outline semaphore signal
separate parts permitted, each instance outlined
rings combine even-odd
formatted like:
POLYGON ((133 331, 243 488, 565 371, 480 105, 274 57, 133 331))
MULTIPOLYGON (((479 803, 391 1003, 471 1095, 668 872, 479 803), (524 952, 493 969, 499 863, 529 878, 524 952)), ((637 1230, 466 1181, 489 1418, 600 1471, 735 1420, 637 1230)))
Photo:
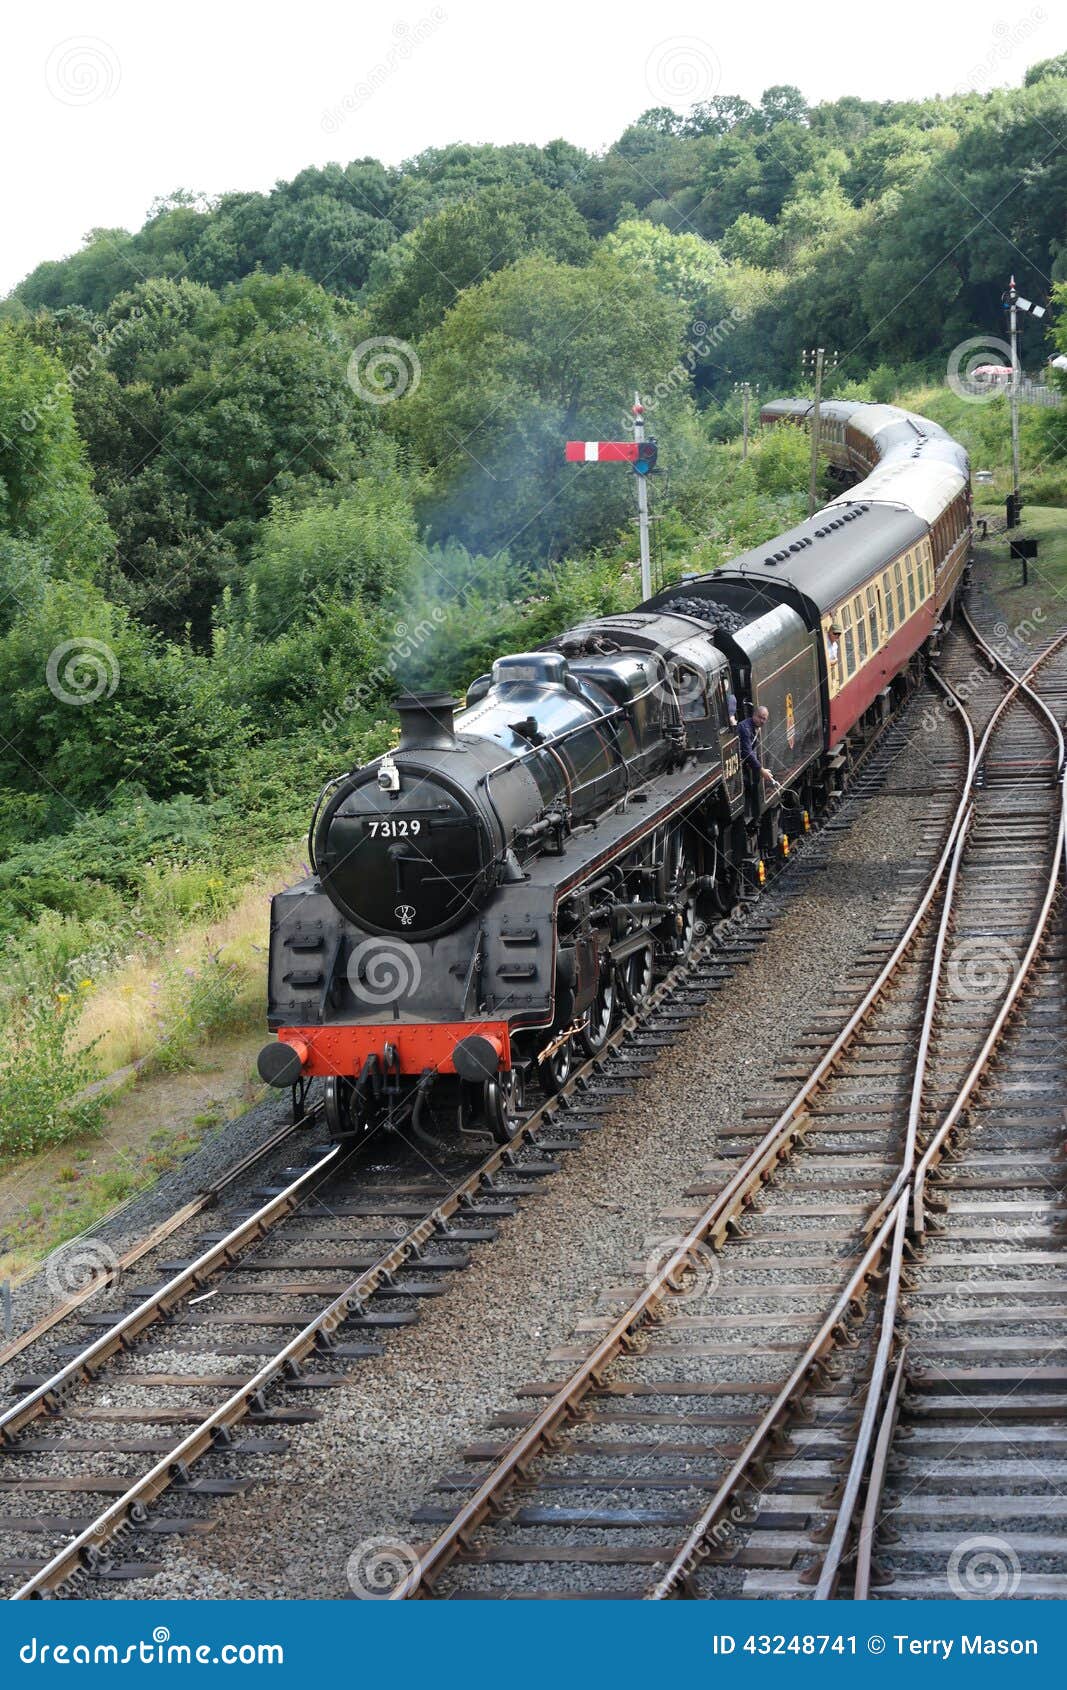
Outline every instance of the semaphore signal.
POLYGON ((565 445, 565 461, 575 463, 618 462, 631 463, 638 478, 638 519, 640 542, 642 597, 646 601, 652 592, 649 534, 647 477, 656 465, 658 453, 656 440, 644 438, 644 407, 636 393, 632 412, 634 423, 634 440, 629 442, 605 441, 568 441, 565 445))

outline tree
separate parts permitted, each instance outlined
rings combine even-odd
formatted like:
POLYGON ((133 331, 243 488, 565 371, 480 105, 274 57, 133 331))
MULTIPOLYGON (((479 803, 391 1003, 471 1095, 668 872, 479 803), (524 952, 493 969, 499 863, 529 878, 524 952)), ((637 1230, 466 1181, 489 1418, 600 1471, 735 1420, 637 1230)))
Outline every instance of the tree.
POLYGON ((239 752, 243 712, 223 699, 205 660, 177 647, 160 644, 88 583, 52 582, 38 600, 23 611, 0 640, 5 687, 0 697, 0 788, 31 793, 41 788, 42 770, 55 801, 55 822, 65 828, 75 820, 80 806, 109 800, 120 786, 133 786, 155 796, 209 790, 213 776, 239 752))
POLYGON ((97 570, 114 543, 100 505, 93 492, 85 449, 76 429, 70 381, 61 362, 43 350, 18 325, 0 325, 0 535, 32 546, 43 571, 61 576, 87 577, 97 570))
POLYGON ((365 284, 374 256, 390 247, 396 235, 392 225, 380 216, 329 196, 324 194, 299 199, 282 207, 274 217, 264 241, 264 256, 267 269, 295 269, 336 293, 354 297, 365 284))
POLYGON ((713 244, 693 233, 672 233, 669 229, 644 220, 631 220, 621 224, 603 243, 604 251, 624 267, 649 276, 664 295, 683 302, 691 312, 700 306, 724 261, 713 244))
POLYGON ((568 264, 586 261, 592 246, 583 221, 568 195, 533 181, 519 187, 490 187, 433 215, 408 235, 389 253, 389 273, 371 307, 377 323, 392 333, 413 338, 437 324, 462 290, 532 251, 568 264))
POLYGON ((722 239, 722 251, 729 258, 760 267, 769 267, 773 262, 779 246, 779 235, 777 229, 763 218, 743 212, 726 230, 722 239))
POLYGON ((760 132, 767 131, 782 123, 805 124, 808 116, 808 106, 800 90, 793 85, 774 85, 764 91, 758 108, 751 119, 752 126, 760 132))
POLYGON ((119 568, 111 583, 125 604, 173 638, 190 622, 201 640, 209 633, 212 605, 224 581, 236 578, 273 500, 355 475, 376 421, 350 387, 346 374, 354 328, 341 305, 317 285, 293 273, 251 275, 219 296, 199 282, 154 278, 117 297, 101 325, 73 321, 49 327, 73 359, 89 339, 104 350, 74 389, 76 409, 92 442, 97 481, 119 544, 119 568))
POLYGON ((722 95, 694 104, 685 120, 681 133, 688 137, 709 135, 718 136, 725 135, 738 124, 750 121, 755 115, 754 109, 749 102, 737 96, 722 95))
POLYGON ((55 309, 72 305, 80 305, 95 313, 102 313, 116 294, 135 285, 145 277, 145 268, 138 258, 134 239, 127 230, 97 228, 88 233, 81 251, 60 262, 48 262, 37 267, 16 289, 17 296, 30 308, 45 306, 55 309))
POLYGON ((638 117, 635 127, 648 129, 658 134, 676 138, 684 132, 685 123, 682 117, 669 106, 658 106, 647 110, 638 117))
POLYGON ((329 603, 379 604, 389 599, 402 600, 418 575, 421 556, 410 482, 398 470, 385 442, 378 442, 372 473, 342 491, 317 493, 310 503, 293 506, 278 502, 262 527, 246 577, 245 589, 253 623, 259 635, 270 640, 293 621, 316 615, 329 603))
POLYGON ((574 472, 563 463, 563 443, 571 434, 616 436, 634 387, 653 387, 678 365, 686 312, 606 254, 580 270, 532 255, 465 292, 426 342, 423 381, 417 393, 398 407, 397 425, 433 467, 435 496, 425 506, 434 534, 452 533, 476 551, 513 550, 518 556, 540 559, 608 537, 625 519, 630 490, 625 477, 574 472))
POLYGON ((1049 78, 1062 78, 1067 77, 1067 52, 1034 64, 1026 72, 1024 81, 1025 86, 1029 87, 1049 78))

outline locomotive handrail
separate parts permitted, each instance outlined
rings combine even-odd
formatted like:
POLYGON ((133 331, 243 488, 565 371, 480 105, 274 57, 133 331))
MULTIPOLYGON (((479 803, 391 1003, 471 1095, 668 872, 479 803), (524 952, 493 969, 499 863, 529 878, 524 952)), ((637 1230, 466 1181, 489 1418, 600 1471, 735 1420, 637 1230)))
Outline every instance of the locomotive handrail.
POLYGON ((348 778, 352 771, 346 771, 333 777, 324 784, 317 797, 312 812, 307 838, 309 865, 314 873, 318 873, 314 844, 315 830, 327 795, 348 778))
MULTIPOLYGON (((661 681, 645 688, 625 704, 615 704, 607 711, 601 711, 597 721, 576 723, 554 735, 545 736, 537 746, 530 745, 529 750, 514 755, 485 774, 481 779, 487 786, 489 781, 526 761, 534 751, 553 747, 573 735, 596 727, 597 722, 609 722, 620 716, 624 716, 632 706, 662 689, 665 683, 661 681)), ((684 720, 675 689, 670 685, 670 692, 679 712, 679 722, 684 720)), ((579 784, 578 791, 582 786, 594 784, 590 781, 579 784)))

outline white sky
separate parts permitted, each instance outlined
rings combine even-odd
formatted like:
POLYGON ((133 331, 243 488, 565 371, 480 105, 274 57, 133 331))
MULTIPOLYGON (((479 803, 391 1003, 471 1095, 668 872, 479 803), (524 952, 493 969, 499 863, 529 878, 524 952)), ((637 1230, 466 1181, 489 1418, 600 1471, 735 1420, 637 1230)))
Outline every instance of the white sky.
POLYGON ((208 193, 269 186, 308 165, 372 155, 392 163, 449 140, 545 142, 560 135, 590 149, 601 147, 650 104, 672 104, 679 110, 716 89, 756 100, 765 86, 792 81, 813 101, 849 93, 881 100, 1019 83, 1027 65, 1065 48, 1054 5, 1007 4, 1001 0, 896 0, 888 6, 820 9, 785 0, 712 6, 689 0, 624 0, 596 5, 567 0, 381 0, 375 4, 257 0, 247 4, 182 0, 179 4, 45 0, 35 8, 6 7, 0 68, 0 144, 4 167, 0 294, 40 261, 74 251, 92 226, 138 228, 153 198, 182 186, 208 193), (855 18, 853 30, 829 18, 855 18))

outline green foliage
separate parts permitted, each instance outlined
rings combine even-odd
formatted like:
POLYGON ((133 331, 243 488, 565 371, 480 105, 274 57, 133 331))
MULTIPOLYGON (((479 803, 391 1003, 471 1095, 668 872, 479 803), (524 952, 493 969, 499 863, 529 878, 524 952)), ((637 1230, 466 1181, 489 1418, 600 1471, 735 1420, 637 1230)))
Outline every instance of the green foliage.
POLYGON ((371 309, 376 322, 392 334, 415 337, 436 325, 465 289, 533 251, 571 265, 587 261, 591 250, 590 234, 569 196, 534 180, 519 189, 494 185, 446 207, 427 218, 389 250, 372 281, 371 309))
POLYGON ((620 223, 614 232, 604 240, 603 249, 623 267, 629 267, 648 276, 666 297, 683 302, 690 310, 700 310, 723 265, 720 255, 712 244, 692 233, 673 233, 666 228, 646 221, 634 219, 620 223))
POLYGON ((10 573, 20 559, 29 572, 28 586, 46 572, 68 575, 92 573, 110 549, 112 540, 91 486, 85 450, 75 424, 70 382, 62 363, 34 344, 19 325, 0 325, 0 537, 29 544, 30 550, 8 547, 3 562, 10 594, 19 595, 10 573))
POLYGON ((180 791, 205 792, 233 754, 241 737, 243 712, 222 697, 208 659, 174 645, 164 645, 91 586, 52 582, 38 602, 29 605, 0 639, 0 661, 7 681, 0 699, 0 783, 12 791, 48 792, 54 817, 76 818, 81 807, 123 787, 136 787, 157 798, 180 791))
POLYGON ((79 1096, 94 1078, 91 1051, 75 1051, 73 1044, 80 1008, 76 993, 62 991, 42 999, 19 999, 7 1016, 0 1051, 0 1156, 33 1153, 99 1128, 102 1108, 98 1100, 79 1096))
POLYGON ((235 1030, 242 1021, 240 1002, 242 981, 239 969, 234 965, 223 962, 219 953, 207 953, 197 966, 167 967, 153 985, 154 1005, 153 1015, 158 1035, 152 1054, 151 1067, 165 1071, 179 1069, 221 1034, 235 1030))
POLYGON ((278 502, 260 532, 246 577, 250 618, 259 634, 272 638, 310 610, 334 602, 349 604, 357 600, 375 604, 406 593, 421 563, 411 481, 398 471, 383 444, 374 455, 376 470, 341 490, 320 491, 304 506, 278 502))
POLYGON ((550 557, 608 539, 626 520, 629 491, 623 478, 585 473, 563 465, 561 443, 572 435, 615 434, 627 395, 635 386, 652 388, 679 361, 685 308, 649 290, 647 283, 605 254, 581 270, 540 257, 528 257, 464 293, 426 343, 423 380, 417 394, 406 400, 398 424, 433 471, 433 497, 425 506, 434 535, 454 534, 474 551, 509 549, 519 558, 550 557))

